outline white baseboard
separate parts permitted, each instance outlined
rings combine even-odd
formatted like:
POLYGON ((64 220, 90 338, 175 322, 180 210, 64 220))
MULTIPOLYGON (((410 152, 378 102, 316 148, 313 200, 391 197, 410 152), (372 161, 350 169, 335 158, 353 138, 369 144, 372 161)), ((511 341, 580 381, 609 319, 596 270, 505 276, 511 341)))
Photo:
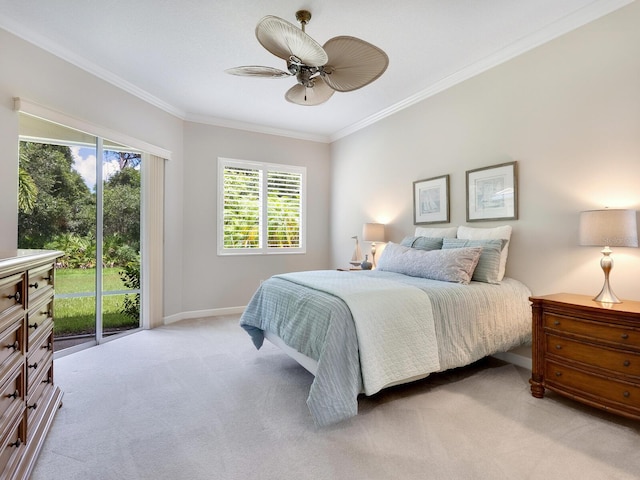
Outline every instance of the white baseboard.
POLYGON ((531 370, 532 368, 532 358, 512 351, 509 352, 502 352, 494 354, 492 356, 503 361, 507 362, 526 369, 531 370))
POLYGON ((197 311, 183 312, 166 317, 163 318, 163 324, 166 325, 187 319, 232 315, 241 314, 245 309, 244 305, 239 307, 228 307, 215 309, 201 310, 197 311))

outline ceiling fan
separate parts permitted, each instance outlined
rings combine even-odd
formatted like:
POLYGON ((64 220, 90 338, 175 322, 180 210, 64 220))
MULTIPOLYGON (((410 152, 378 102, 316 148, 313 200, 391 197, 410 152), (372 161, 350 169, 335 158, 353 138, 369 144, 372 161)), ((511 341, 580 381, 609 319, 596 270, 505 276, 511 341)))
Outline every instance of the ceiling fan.
POLYGON ((300 28, 278 17, 269 15, 258 21, 255 32, 259 43, 271 53, 287 62, 287 71, 265 66, 243 66, 227 69, 226 72, 234 75, 273 78, 297 77, 297 84, 288 90, 285 95, 286 100, 296 104, 308 106, 318 105, 327 101, 336 91, 349 92, 365 86, 380 77, 387 68, 389 61, 385 52, 372 44, 351 36, 338 36, 329 40, 322 46, 305 33, 305 27, 311 19, 311 13, 306 10, 296 11, 296 19, 302 24, 300 28))

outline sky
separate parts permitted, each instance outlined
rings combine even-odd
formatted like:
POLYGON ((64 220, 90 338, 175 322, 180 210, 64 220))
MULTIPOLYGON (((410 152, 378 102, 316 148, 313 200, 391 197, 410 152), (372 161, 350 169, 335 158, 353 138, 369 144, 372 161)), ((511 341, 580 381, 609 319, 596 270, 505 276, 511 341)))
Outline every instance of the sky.
MULTIPOLYGON (((96 150, 92 148, 82 147, 75 146, 77 147, 70 147, 74 160, 74 169, 79 172, 86 184, 92 192, 95 190, 96 180, 96 150)), ((119 167, 117 160, 110 160, 109 162, 103 163, 103 176, 105 180, 118 171, 119 167)))

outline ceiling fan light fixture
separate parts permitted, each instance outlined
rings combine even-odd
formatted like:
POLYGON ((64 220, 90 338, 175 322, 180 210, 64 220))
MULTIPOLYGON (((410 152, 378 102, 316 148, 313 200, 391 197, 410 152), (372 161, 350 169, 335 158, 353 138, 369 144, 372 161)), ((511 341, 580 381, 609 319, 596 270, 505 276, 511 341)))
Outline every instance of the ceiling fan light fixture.
POLYGON ((308 106, 314 106, 319 105, 327 101, 336 92, 326 84, 322 78, 318 76, 313 78, 313 87, 305 87, 304 85, 298 84, 288 90, 285 95, 286 100, 297 105, 308 106))
POLYGON ((288 71, 268 67, 252 66, 236 67, 225 71, 234 75, 276 78, 295 76, 298 84, 286 91, 285 98, 292 103, 308 106, 321 104, 328 100, 335 91, 348 92, 361 88, 379 78, 386 70, 389 60, 385 52, 379 48, 355 37, 341 36, 330 39, 322 46, 304 32, 305 26, 311 20, 311 13, 306 10, 298 10, 295 17, 301 23, 301 29, 278 17, 266 16, 257 23, 255 34, 260 44, 272 54, 286 61, 288 71))

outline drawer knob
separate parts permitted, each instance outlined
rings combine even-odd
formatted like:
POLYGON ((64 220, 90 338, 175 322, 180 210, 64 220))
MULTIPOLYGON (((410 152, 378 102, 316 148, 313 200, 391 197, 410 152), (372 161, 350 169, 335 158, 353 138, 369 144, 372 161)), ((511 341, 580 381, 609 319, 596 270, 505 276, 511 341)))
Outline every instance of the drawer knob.
POLYGON ((29 405, 28 404, 27 409, 33 409, 33 410, 37 409, 37 403, 33 403, 35 404, 29 405))
POLYGON ((621 338, 625 340, 629 338, 628 334, 624 333, 626 334, 622 334, 621 337, 621 338))
POLYGON ((38 364, 36 361, 34 364, 28 365, 28 369, 29 368, 37 369, 38 365, 38 364))
POLYGON ((11 443, 8 444, 9 447, 20 447, 22 443, 20 438, 18 438, 15 442, 11 443))
POLYGON ((556 377, 560 377, 562 376, 562 372, 556 371, 555 373, 556 377))
POLYGON ((42 383, 43 383, 47 384, 52 383, 52 379, 49 377, 45 378, 47 379, 42 380, 41 384, 42 383))
POLYGON ((623 363, 623 364, 625 367, 629 367, 631 363, 629 360, 625 360, 623 363))
POLYGON ((559 344, 556 344, 555 347, 557 350, 561 350, 562 348, 563 347, 559 344))
POLYGON ((32 284, 29 284, 29 287, 32 288, 37 289, 39 286, 38 282, 36 282, 32 284))
POLYGON ((21 296, 20 292, 16 292, 12 295, 7 295, 7 298, 11 299, 12 298, 18 303, 20 302, 21 296))
POLYGON ((623 394, 624 397, 626 398, 630 397, 630 392, 628 391, 624 391, 623 394))
POLYGON ((557 326, 559 326, 560 325, 560 321, 556 320, 555 322, 554 320, 554 325, 557 326))
POLYGON ((15 400, 19 395, 19 394, 18 390, 15 390, 14 393, 5 395, 7 398, 11 398, 15 400))
POLYGON ((43 349, 50 350, 48 351, 52 350, 53 344, 52 346, 52 342, 49 342, 45 345, 43 345, 39 348, 43 349))
POLYGON ((13 342, 13 344, 6 345, 7 350, 8 349, 12 349, 15 351, 19 349, 19 343, 17 340, 13 342))
POLYGON ((32 323, 34 324, 29 324, 28 326, 29 328, 33 328, 34 330, 38 328, 38 323, 32 323))

